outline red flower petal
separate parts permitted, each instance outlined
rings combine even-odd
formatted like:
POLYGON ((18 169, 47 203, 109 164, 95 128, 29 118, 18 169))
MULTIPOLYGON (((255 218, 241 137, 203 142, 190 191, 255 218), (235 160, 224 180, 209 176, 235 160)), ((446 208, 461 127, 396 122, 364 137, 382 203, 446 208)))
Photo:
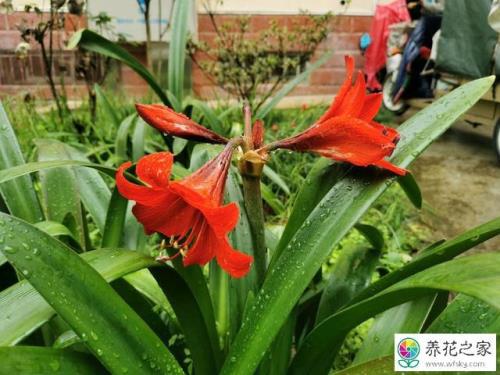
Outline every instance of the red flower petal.
POLYGON ((347 69, 346 73, 346 77, 342 85, 334 99, 329 109, 322 116, 317 122, 320 123, 333 116, 335 116, 337 111, 345 97, 348 93, 352 86, 352 80, 354 69, 354 61, 353 57, 349 56, 345 56, 346 69, 347 69))
POLYGON ((390 171, 400 176, 404 176, 408 171, 405 169, 396 166, 388 161, 384 160, 381 160, 374 164, 374 165, 380 168, 382 168, 390 171))
POLYGON ((213 208, 209 207, 201 209, 203 214, 210 226, 214 231, 218 235, 224 235, 233 230, 236 226, 238 222, 239 218, 239 208, 236 203, 232 202, 224 206, 213 208))
POLYGON ((204 127, 196 123, 182 113, 177 113, 170 108, 162 105, 150 105, 136 104, 136 109, 139 114, 148 124, 165 133, 175 136, 192 140, 196 140, 211 143, 217 143, 224 144, 228 142, 227 139, 204 127))
POLYGON ((136 174, 142 181, 154 187, 164 187, 168 186, 173 162, 173 155, 169 152, 158 152, 142 157, 138 162, 136 168, 136 174))
POLYGON ((217 241, 216 252, 216 258, 218 263, 222 269, 229 273, 232 277, 239 278, 245 276, 249 272, 251 265, 253 261, 253 257, 241 252, 234 250, 231 246, 226 238, 219 238, 215 241, 217 241))
MULTIPOLYGON (((233 150, 233 146, 229 143, 219 155, 208 162, 194 173, 175 183, 189 189, 184 193, 185 198, 191 200, 193 204, 197 205, 200 199, 192 193, 196 192, 205 200, 210 203, 204 203, 208 206, 219 206, 223 200, 223 194, 233 150)), ((175 186, 176 190, 181 187, 175 186)))
POLYGON ((198 237, 192 247, 188 251, 186 255, 183 260, 183 264, 187 266, 195 264, 204 265, 210 261, 215 255, 220 242, 206 222, 203 222, 199 231, 198 237))
POLYGON ((372 121, 377 114, 382 104, 383 97, 381 93, 371 94, 366 96, 359 118, 368 122, 372 121))
POLYGON ((382 98, 380 94, 366 95, 366 83, 363 75, 360 71, 353 86, 352 79, 354 68, 354 61, 352 57, 346 57, 346 65, 347 69, 346 78, 336 97, 330 107, 316 123, 298 135, 276 142, 273 147, 290 149, 298 151, 307 151, 314 152, 326 157, 360 166, 376 165, 389 170, 397 174, 406 173, 403 169, 397 167, 382 159, 392 154, 399 139, 399 133, 394 129, 386 127, 373 121, 382 103, 382 98))
POLYGON ((127 180, 124 174, 127 169, 131 167, 132 164, 130 162, 126 162, 120 166, 116 174, 116 185, 121 195, 129 200, 133 200, 139 203, 144 204, 156 204, 163 198, 160 194, 162 191, 162 189, 157 189, 146 186, 139 185, 131 182, 127 180))

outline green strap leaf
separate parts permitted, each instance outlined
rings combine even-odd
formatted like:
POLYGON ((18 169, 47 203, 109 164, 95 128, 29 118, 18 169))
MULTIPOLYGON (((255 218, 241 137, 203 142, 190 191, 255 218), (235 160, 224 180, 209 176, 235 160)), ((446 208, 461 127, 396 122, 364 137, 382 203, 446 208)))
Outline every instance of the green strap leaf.
POLYGON ((481 254, 456 259, 434 266, 403 280, 380 293, 347 308, 327 318, 321 323, 307 336, 292 362, 290 369, 290 374, 303 374, 305 370, 315 374, 327 374, 339 348, 343 337, 348 331, 369 318, 389 308, 430 293, 433 290, 446 290, 464 293, 487 302, 500 310, 500 289, 496 287, 500 281, 500 254, 481 254))
POLYGON ((151 268, 152 274, 165 293, 176 315, 182 330, 185 336, 189 350, 192 356, 194 369, 197 374, 202 374, 209 375, 217 373, 222 358, 218 343, 216 346, 212 345, 211 336, 203 318, 203 314, 192 293, 189 287, 180 275, 171 267, 151 268))
POLYGON ((381 232, 375 227, 371 225, 358 223, 355 227, 366 239, 371 245, 375 250, 381 251, 384 247, 384 238, 381 232))
POLYGON ((369 285, 373 273, 380 257, 380 252, 365 246, 359 246, 346 249, 339 255, 327 283, 321 296, 316 318, 316 324, 337 311, 343 306, 347 304, 357 292, 369 285))
POLYGON ((118 129, 115 141, 115 151, 117 159, 121 162, 127 161, 131 159, 128 153, 128 145, 129 133, 134 124, 137 119, 137 115, 134 113, 125 118, 121 123, 118 128, 118 129))
MULTIPOLYGON (((301 295, 333 248, 355 224, 362 215, 390 184, 391 180, 383 178, 383 174, 368 170, 352 169, 354 170, 338 182, 324 197, 320 203, 311 213, 286 247, 286 256, 279 257, 269 270, 265 281, 250 311, 246 316, 241 329, 234 341, 228 357, 236 360, 224 362, 222 374, 252 374, 257 367, 262 357, 301 295)), ((391 159, 393 163, 402 167, 406 167, 471 106, 485 94, 493 82, 494 77, 487 77, 464 85, 438 100, 417 114, 400 127, 401 140, 391 159)))
POLYGON ((37 172, 43 169, 55 168, 69 166, 82 166, 96 169, 114 178, 116 171, 114 168, 79 160, 57 160, 53 161, 49 161, 26 163, 26 164, 13 167, 4 170, 0 170, 0 183, 3 183, 31 173, 37 172))
POLYGON ((424 250, 411 262, 399 269, 383 277, 356 295, 350 303, 351 304, 361 301, 374 295, 401 280, 434 265, 444 262, 453 258, 467 250, 499 234, 500 234, 500 217, 470 230, 449 241, 439 242, 424 250))
POLYGON ((9 261, 29 282, 82 339, 86 345, 111 372, 120 373, 124 368, 133 373, 162 373, 183 374, 183 371, 172 355, 146 323, 118 296, 97 271, 71 250, 58 241, 43 232, 24 222, 4 214, 0 214, 4 230, 14 236, 6 239, 2 251, 9 261), (35 255, 34 248, 40 249, 35 255))
POLYGON ((18 347, 0 347, 0 358, 3 358, 0 362, 0 373, 5 374, 34 375, 65 375, 69 374, 82 375, 90 375, 103 374, 108 373, 97 360, 88 354, 70 350, 39 347, 20 346, 18 347))
POLYGON ((102 107, 107 117, 107 120, 111 121, 113 125, 117 128, 119 127, 120 123, 119 119, 118 119, 116 111, 112 106, 108 99, 101 88, 98 84, 95 84, 94 87, 95 92, 98 103, 98 105, 102 107))
MULTIPOLYGON (((42 199, 46 214, 47 220, 57 222, 66 225, 73 234, 82 249, 87 249, 86 237, 87 236, 83 221, 84 220, 79 192, 75 172, 68 167, 58 167, 39 171, 41 185, 42 199)), ((41 139, 36 142, 38 151, 38 161, 43 162, 64 159, 68 158, 65 147, 61 142, 55 141, 48 139, 41 139)))
MULTIPOLYGON (((10 182, 0 181, 0 192, 4 202, 12 215, 16 216, 33 223, 43 220, 43 214, 30 176, 25 176, 10 182)), ((9 168, 17 166, 22 166, 25 162, 20 147, 13 129, 1 102, 0 103, 0 173, 9 168)))
MULTIPOLYGON (((25 279, 0 292, 0 330, 2 334, 0 338, 0 346, 14 345, 50 319, 55 313, 48 303, 41 296, 25 279), (22 306, 30 306, 29 310, 22 308, 22 306)), ((130 273, 155 264, 152 259, 136 252, 106 249, 87 252, 79 255, 102 275, 107 281, 111 281, 130 273)), ((31 250, 35 256, 40 251, 37 246, 31 250)))
POLYGON ((333 164, 331 160, 324 158, 319 158, 313 166, 306 179, 295 200, 292 211, 286 225, 283 233, 271 259, 270 268, 273 265, 282 253, 295 233, 324 196, 341 177, 345 175, 347 170, 340 164, 333 164))
POLYGON ((404 176, 399 177, 397 181, 409 199, 416 208, 421 209, 422 207, 422 194, 418 184, 414 177, 411 173, 408 173, 404 176))
POLYGON ((390 355, 394 350, 394 334, 402 332, 407 333, 420 333, 436 299, 436 295, 428 295, 392 308, 386 311, 378 316, 368 332, 362 345, 356 355, 353 365, 371 361, 382 356, 390 355))
POLYGON ((393 355, 381 358, 355 366, 350 367, 341 371, 333 373, 336 375, 362 375, 385 374, 390 374, 394 372, 394 356, 393 355))
POLYGON ((128 66, 143 78, 165 105, 171 106, 167 96, 150 72, 135 58, 128 52, 117 44, 88 29, 82 29, 73 34, 73 35, 68 43, 68 48, 72 49, 78 46, 89 51, 104 55, 120 61, 128 66))
POLYGON ((128 204, 128 200, 121 196, 117 187, 114 188, 107 213, 105 227, 102 239, 101 247, 106 248, 118 247, 123 243, 124 227, 128 204))
POLYGON ((266 164, 263 169, 263 174, 268 178, 275 184, 285 193, 290 196, 290 190, 288 186, 281 176, 277 173, 270 167, 266 164))
POLYGON ((193 0, 175 1, 172 17, 172 35, 169 48, 168 81, 168 90, 180 101, 182 101, 184 94, 184 84, 186 49, 188 26, 189 18, 193 9, 193 0))

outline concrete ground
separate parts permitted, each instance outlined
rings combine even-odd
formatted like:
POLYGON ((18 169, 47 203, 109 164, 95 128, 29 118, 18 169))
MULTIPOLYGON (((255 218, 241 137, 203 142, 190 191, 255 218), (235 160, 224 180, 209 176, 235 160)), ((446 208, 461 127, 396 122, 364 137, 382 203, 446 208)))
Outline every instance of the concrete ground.
MULTIPOLYGON (((450 238, 468 229, 500 216, 500 167, 493 149, 491 136, 492 128, 480 127, 475 129, 469 124, 463 121, 459 121, 437 141, 427 149, 424 153, 411 167, 422 190, 425 203, 424 214, 424 219, 433 229, 437 239, 444 238, 450 238)), ((494 251, 500 251, 500 235, 480 245, 478 249, 494 251)))

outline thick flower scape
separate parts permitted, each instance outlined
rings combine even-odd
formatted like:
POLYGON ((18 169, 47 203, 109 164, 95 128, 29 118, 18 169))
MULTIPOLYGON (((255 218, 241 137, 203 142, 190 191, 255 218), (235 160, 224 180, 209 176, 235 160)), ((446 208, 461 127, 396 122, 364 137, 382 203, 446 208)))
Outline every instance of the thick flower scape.
POLYGON ((366 94, 366 84, 361 72, 353 84, 354 62, 353 57, 346 57, 347 75, 342 87, 331 105, 318 121, 300 134, 263 146, 263 123, 258 119, 247 135, 231 141, 198 124, 186 116, 162 105, 136 105, 139 115, 148 123, 160 131, 170 135, 208 143, 226 144, 224 151, 192 175, 178 181, 169 181, 173 158, 172 154, 163 152, 146 156, 139 161, 136 167, 136 174, 146 185, 142 186, 129 182, 123 173, 132 163, 123 164, 117 174, 117 186, 122 196, 137 202, 132 211, 148 234, 158 232, 169 238, 171 246, 177 248, 184 257, 184 265, 205 264, 215 257, 219 265, 233 277, 242 277, 249 271, 253 258, 232 248, 227 236, 237 225, 239 214, 238 206, 234 203, 222 205, 225 183, 235 145, 241 145, 246 154, 265 162, 270 151, 280 148, 303 152, 313 152, 325 157, 359 166, 376 166, 390 171, 398 175, 404 175, 406 171, 385 160, 395 149, 399 136, 397 131, 373 121, 382 103, 381 94, 366 94))

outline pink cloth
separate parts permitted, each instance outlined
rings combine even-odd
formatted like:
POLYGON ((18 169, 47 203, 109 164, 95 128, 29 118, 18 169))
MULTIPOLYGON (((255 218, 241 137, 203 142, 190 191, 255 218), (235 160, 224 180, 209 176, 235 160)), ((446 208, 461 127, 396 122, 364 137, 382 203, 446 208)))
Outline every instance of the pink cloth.
POLYGON ((386 63, 387 47, 387 41, 389 33, 389 26, 392 24, 411 20, 405 0, 396 0, 388 4, 376 6, 375 14, 371 25, 370 34, 372 41, 367 50, 365 56, 365 73, 367 76, 367 88, 371 90, 379 90, 382 88, 380 83, 376 77, 377 72, 384 67, 386 63))

